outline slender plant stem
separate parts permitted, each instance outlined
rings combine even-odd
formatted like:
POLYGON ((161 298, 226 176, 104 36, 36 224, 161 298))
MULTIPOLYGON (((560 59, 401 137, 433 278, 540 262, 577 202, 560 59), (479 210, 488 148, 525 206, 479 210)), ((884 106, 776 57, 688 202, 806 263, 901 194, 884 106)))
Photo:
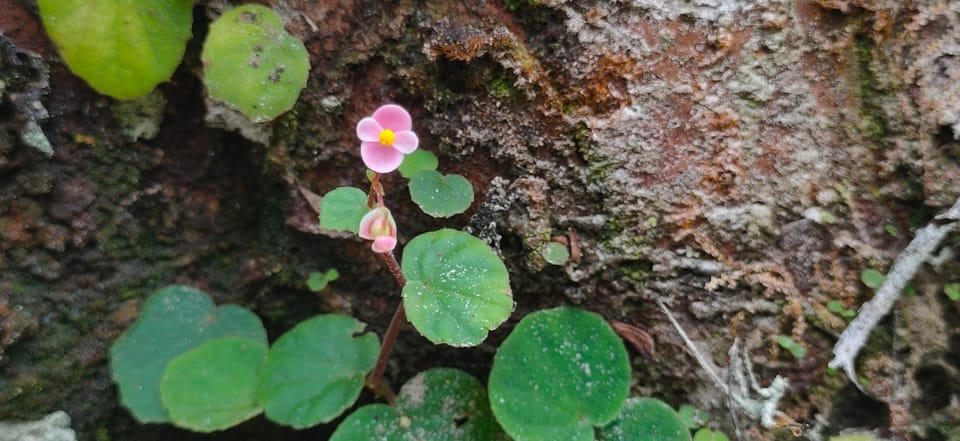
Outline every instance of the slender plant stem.
MULTIPOLYGON (((370 388, 377 394, 382 396, 391 404, 395 404, 395 395, 389 385, 385 385, 382 380, 387 361, 389 357, 401 328, 406 320, 406 316, 402 301, 401 300, 388 326, 374 370, 367 379, 366 384, 370 388)), ((406 284, 406 280, 401 271, 400 266, 392 252, 379 253, 386 265, 402 289, 406 284)))

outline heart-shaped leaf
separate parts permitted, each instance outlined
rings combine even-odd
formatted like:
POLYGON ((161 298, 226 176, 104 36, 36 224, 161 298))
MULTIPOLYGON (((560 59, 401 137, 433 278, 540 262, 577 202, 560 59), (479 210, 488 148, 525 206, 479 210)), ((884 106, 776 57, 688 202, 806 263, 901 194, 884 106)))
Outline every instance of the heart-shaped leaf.
POLYGON ((169 412, 172 422, 177 426, 200 432, 210 432, 229 428, 260 413, 262 409, 257 405, 256 390, 260 377, 260 369, 266 357, 268 349, 264 342, 242 338, 228 337, 213 340, 176 357, 167 367, 163 375, 160 387, 162 401, 169 412))
POLYGON ((292 108, 306 83, 310 67, 308 54, 302 42, 285 31, 281 17, 268 8, 254 4, 246 4, 229 10, 211 24, 201 55, 204 67, 204 82, 211 98, 224 102, 238 109, 254 122, 263 122, 271 120, 292 108))
POLYGON ((380 403, 362 407, 348 417, 331 437, 331 441, 367 441, 371 440, 416 441, 427 439, 434 441, 505 441, 509 439, 498 426, 490 411, 486 393, 478 380, 463 371, 446 368, 437 368, 420 373, 401 388, 395 408, 380 403))
POLYGON ((434 217, 449 217, 466 211, 473 202, 473 187, 467 179, 460 175, 453 174, 449 175, 444 175, 433 170, 425 170, 413 175, 408 184, 412 200, 426 213, 434 217))
POLYGON ((202 291, 186 286, 170 286, 156 292, 145 304, 140 316, 130 329, 118 339, 111 349, 110 366, 114 381, 118 384, 121 401, 140 422, 168 422, 169 417, 162 403, 159 388, 162 375, 169 362, 177 356, 211 339, 228 336, 246 338, 267 344, 266 332, 259 318, 248 310, 236 305, 225 305, 217 308, 207 294, 202 291))
POLYGON ((600 441, 691 441, 689 429, 682 417, 667 404, 655 398, 642 397, 644 398, 631 398, 626 401, 617 419, 603 428, 600 432, 600 441))
POLYGON ((472 346, 481 343, 490 330, 494 329, 507 319, 512 311, 513 303, 506 266, 487 244, 470 234, 450 229, 442 230, 421 234, 409 242, 403 252, 402 271, 408 282, 402 291, 407 318, 420 333, 434 343, 444 343, 454 346, 472 346))
POLYGON ((330 421, 338 416, 355 402, 363 386, 365 375, 374 367, 379 351, 379 344, 377 336, 370 333, 355 336, 366 328, 364 324, 351 317, 335 314, 319 315, 301 323, 280 337, 271 349, 263 371, 263 379, 257 396, 265 410, 267 417, 274 421, 297 428, 303 428, 330 421))
POLYGON ((402 177, 409 179, 422 171, 429 170, 436 170, 439 164, 437 156, 430 151, 423 149, 419 149, 406 155, 398 169, 402 177))
POLYGON ((348 231, 358 234, 360 222, 364 215, 371 211, 367 204, 367 194, 361 190, 353 187, 339 187, 323 195, 320 206, 320 228, 342 231, 348 231))
POLYGON ((593 440, 594 428, 608 423, 616 417, 627 396, 630 377, 630 366, 624 345, 607 323, 596 314, 569 306, 535 312, 523 318, 497 351, 489 380, 489 391, 492 410, 503 428, 516 440, 593 440))
POLYGON ((191 31, 193 0, 38 0, 38 4, 45 28, 57 46, 61 56, 73 72, 99 92, 120 99, 129 99, 143 96, 171 77, 183 56, 191 31))

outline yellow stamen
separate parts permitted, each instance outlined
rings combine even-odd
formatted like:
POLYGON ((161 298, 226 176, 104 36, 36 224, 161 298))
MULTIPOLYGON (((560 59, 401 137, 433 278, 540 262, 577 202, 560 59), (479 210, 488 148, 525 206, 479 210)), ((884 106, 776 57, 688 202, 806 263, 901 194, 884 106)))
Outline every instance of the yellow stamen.
POLYGON ((391 146, 395 142, 396 136, 392 130, 388 129, 383 129, 379 135, 379 141, 382 145, 387 146, 391 146))

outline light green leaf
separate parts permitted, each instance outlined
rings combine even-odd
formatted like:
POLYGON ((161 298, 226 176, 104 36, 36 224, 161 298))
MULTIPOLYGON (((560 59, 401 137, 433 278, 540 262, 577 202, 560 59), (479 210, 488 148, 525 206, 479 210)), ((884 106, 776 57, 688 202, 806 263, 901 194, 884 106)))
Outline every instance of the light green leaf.
POLYGON ((567 246, 557 242, 547 242, 541 251, 542 256, 547 263, 554 265, 563 265, 569 260, 570 254, 567 246))
POLYGON ((886 276, 882 273, 874 269, 869 268, 861 271, 861 281, 868 287, 874 289, 878 289, 885 281, 886 276))
POLYGON ((407 318, 421 334, 434 343, 443 343, 455 346, 473 346, 483 341, 490 330, 494 329, 507 319, 512 311, 513 303, 506 266, 487 244, 467 233, 448 228, 416 236, 404 249, 402 261, 402 272, 408 281, 402 292, 407 318))
POLYGON ((688 429, 696 429, 704 425, 707 420, 707 414, 691 404, 684 404, 678 408, 677 413, 684 422, 688 429))
POLYGON ((616 420, 601 429, 599 441, 690 441, 689 429, 681 416, 665 403, 655 398, 642 397, 628 399, 616 420))
POLYGON ((266 416, 276 422, 298 428, 303 428, 330 421, 338 416, 355 402, 363 386, 365 375, 374 367, 379 351, 379 343, 376 335, 369 333, 355 336, 366 328, 364 324, 351 317, 335 314, 319 315, 301 323, 280 337, 271 349, 263 371, 263 378, 257 395, 266 412, 266 416))
POLYGON ((358 234, 360 221, 370 209, 367 205, 367 194, 361 190, 353 187, 339 187, 325 194, 321 200, 319 224, 321 228, 342 231, 348 231, 358 234))
POLYGON ((789 336, 785 335, 779 335, 777 339, 778 344, 782 347, 790 352, 793 356, 795 358, 799 360, 805 357, 806 353, 805 349, 802 344, 799 343, 789 336))
POLYGON ((330 269, 325 272, 312 272, 310 273, 306 282, 308 287, 311 291, 318 292, 324 290, 329 283, 339 278, 339 272, 335 269, 330 269))
POLYGON ((119 99, 131 99, 146 95, 160 83, 169 80, 183 56, 191 31, 193 0, 38 0, 38 4, 45 28, 57 46, 61 56, 73 72, 101 93, 119 99))
POLYGON ((495 421, 490 410, 486 392, 477 379, 460 370, 447 368, 436 368, 418 374, 401 388, 395 408, 378 404, 363 406, 344 420, 333 435, 330 441, 364 441, 375 440, 418 441, 426 439, 433 441, 508 441, 509 439, 495 421))
POLYGON ((212 339, 220 337, 239 337, 251 339, 266 344, 267 340, 265 329, 257 316, 248 310, 236 305, 225 305, 217 308, 207 294, 202 291, 186 286, 170 286, 156 292, 145 304, 140 316, 130 329, 115 342, 110 352, 110 368, 113 379, 118 384, 121 401, 140 422, 168 422, 169 417, 162 403, 159 389, 162 375, 169 362, 177 356, 212 339))
POLYGON ((943 291, 948 298, 953 301, 960 301, 960 283, 948 283, 943 286, 943 291))
POLYGON ((568 440, 572 441, 593 440, 594 426, 606 425, 617 416, 627 396, 630 377, 630 364, 622 341, 599 315, 570 306, 535 312, 523 318, 497 351, 489 380, 489 391, 492 410, 503 428, 516 440, 568 440))
POLYGON ((201 55, 204 67, 204 82, 211 98, 224 102, 238 109, 254 122, 263 122, 271 120, 292 108, 306 84, 310 67, 308 54, 302 42, 285 31, 281 17, 265 6, 253 4, 244 4, 228 11, 211 24, 201 55))
POLYGON ((261 409, 257 404, 255 391, 260 379, 260 370, 268 350, 264 342, 242 338, 228 337, 209 341, 198 347, 176 357, 166 368, 160 386, 160 390, 163 403, 168 410, 172 421, 177 426, 200 432, 210 432, 229 428, 260 413, 261 409))
POLYGON ((405 156, 403 161, 399 167, 399 171, 402 177, 409 179, 422 171, 432 171, 437 169, 438 165, 438 159, 435 154, 427 150, 419 149, 405 156))
POLYGON ((453 174, 449 175, 444 175, 432 170, 425 170, 418 173, 411 178, 408 184, 412 200, 426 213, 434 217, 449 217, 466 211, 473 202, 473 187, 467 179, 460 175, 453 174))
POLYGON ((729 441, 727 435, 722 432, 718 431, 714 431, 707 428, 703 428, 694 433, 694 441, 729 441))

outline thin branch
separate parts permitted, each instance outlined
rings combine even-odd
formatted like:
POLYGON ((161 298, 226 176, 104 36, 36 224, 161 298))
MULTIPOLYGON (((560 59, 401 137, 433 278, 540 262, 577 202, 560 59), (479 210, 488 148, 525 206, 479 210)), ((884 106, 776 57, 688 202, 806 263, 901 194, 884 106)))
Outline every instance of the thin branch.
MULTIPOLYGON (((401 300, 388 326, 375 367, 366 382, 367 386, 377 394, 383 397, 391 404, 395 404, 395 395, 392 389, 382 381, 387 362, 401 328, 406 321, 405 311, 401 300)), ((406 280, 402 273, 400 266, 392 252, 378 253, 402 289, 406 284, 406 280)))
POLYGON ((960 218, 960 197, 955 204, 947 211, 935 217, 931 223, 916 232, 916 236, 898 256, 884 282, 872 300, 862 306, 856 317, 848 326, 841 335, 833 350, 834 357, 827 365, 832 368, 842 368, 853 383, 860 387, 855 370, 855 359, 872 331, 883 317, 889 312, 907 284, 914 276, 922 264, 929 259, 942 241, 950 232, 957 229, 960 218))

